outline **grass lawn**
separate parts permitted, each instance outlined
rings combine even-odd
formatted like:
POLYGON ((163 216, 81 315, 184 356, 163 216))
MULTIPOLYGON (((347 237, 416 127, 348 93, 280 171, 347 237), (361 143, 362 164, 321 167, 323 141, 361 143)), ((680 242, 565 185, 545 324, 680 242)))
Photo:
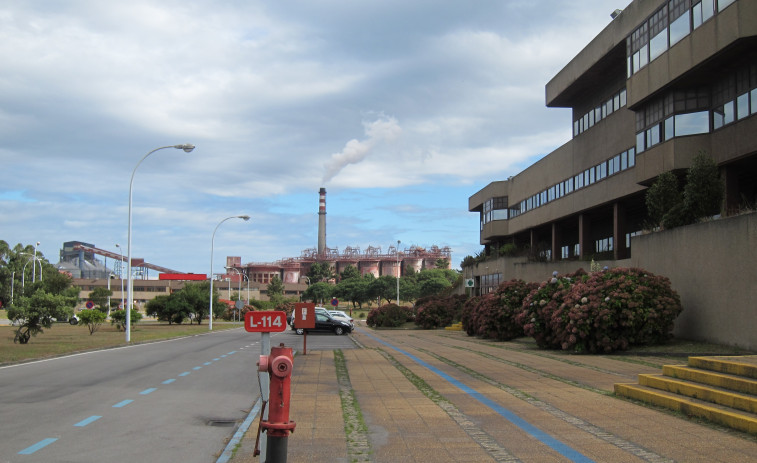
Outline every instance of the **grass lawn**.
MULTIPOLYGON (((91 336, 86 326, 72 325, 65 323, 55 323, 53 327, 30 339, 28 344, 14 344, 15 327, 9 326, 0 326, 0 365, 34 359, 47 358, 76 352, 122 346, 126 345, 125 338, 125 333, 108 324, 104 324, 91 336)), ((171 325, 148 321, 144 321, 133 325, 131 332, 131 343, 137 343, 208 333, 208 327, 207 322, 200 325, 171 325)), ((232 323, 214 322, 213 331, 244 327, 242 322, 232 323)))

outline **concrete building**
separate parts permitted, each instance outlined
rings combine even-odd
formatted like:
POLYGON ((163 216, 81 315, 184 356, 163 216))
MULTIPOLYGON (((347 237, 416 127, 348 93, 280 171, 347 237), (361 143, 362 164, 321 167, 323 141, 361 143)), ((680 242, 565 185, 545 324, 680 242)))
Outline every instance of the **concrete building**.
MULTIPOLYGON (((614 266, 633 264, 654 271, 669 256, 641 255, 634 248, 644 230, 646 216, 645 191, 662 172, 683 173, 701 150, 715 159, 726 188, 721 217, 735 216, 757 205, 757 8, 757 0, 635 0, 619 13, 615 12, 609 24, 546 85, 546 106, 572 109, 572 139, 524 171, 505 180, 494 181, 469 198, 469 211, 480 214, 480 241, 488 252, 507 244, 530 251, 529 259, 498 259, 465 271, 476 278, 481 292, 488 292, 502 281, 515 277, 541 275, 531 281, 544 280, 547 267, 567 272, 586 265, 592 258, 614 266)), ((676 288, 685 298, 703 289, 689 286, 692 279, 681 273, 676 288)), ((724 258, 740 260, 741 256, 726 256, 713 251, 711 265, 718 266, 724 258)), ((752 255, 749 236, 727 237, 743 240, 743 255, 752 255)), ((707 249, 687 249, 688 254, 708 252, 724 243, 707 243, 707 249)), ((754 275, 755 261, 746 259, 742 270, 754 275)), ((754 335, 746 334, 746 344, 757 345, 754 335)), ((706 337, 703 327, 691 337, 706 337)))

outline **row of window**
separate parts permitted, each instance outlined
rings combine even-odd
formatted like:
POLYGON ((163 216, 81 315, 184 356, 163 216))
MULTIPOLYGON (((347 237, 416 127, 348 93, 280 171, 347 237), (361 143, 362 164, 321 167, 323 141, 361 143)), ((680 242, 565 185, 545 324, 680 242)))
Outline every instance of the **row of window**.
POLYGON ((481 230, 486 223, 498 220, 507 220, 558 199, 577 190, 588 186, 629 168, 635 166, 635 157, 636 153, 634 148, 630 148, 601 163, 544 190, 510 207, 507 206, 508 197, 493 197, 484 202, 481 220, 481 230))
POLYGON ((609 159, 557 184, 550 187, 524 200, 508 209, 508 218, 512 218, 553 201, 582 188, 586 187, 635 165, 635 149, 631 148, 622 152, 609 159))
POLYGON ((736 72, 726 76, 717 83, 712 93, 712 100, 716 106, 710 110, 710 93, 705 89, 684 92, 680 91, 672 92, 662 98, 649 103, 637 112, 636 152, 640 153, 658 144, 676 137, 699 134, 709 133, 748 117, 757 114, 757 63, 744 67, 736 72))
POLYGON ((700 26, 716 14, 722 11, 737 0, 670 0, 641 25, 626 39, 627 51, 627 76, 630 77, 700 26))
POLYGON ((574 137, 582 133, 592 127, 597 123, 619 109, 626 106, 627 96, 626 89, 623 89, 603 103, 588 112, 578 119, 573 122, 573 135, 574 137))

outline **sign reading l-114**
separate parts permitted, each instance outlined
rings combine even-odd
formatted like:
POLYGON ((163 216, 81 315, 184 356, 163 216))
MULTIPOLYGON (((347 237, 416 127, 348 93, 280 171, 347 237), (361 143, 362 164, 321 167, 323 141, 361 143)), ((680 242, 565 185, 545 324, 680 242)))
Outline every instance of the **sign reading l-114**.
POLYGON ((249 332, 281 332, 285 331, 287 326, 286 313, 282 311, 250 311, 245 314, 245 330, 249 332))

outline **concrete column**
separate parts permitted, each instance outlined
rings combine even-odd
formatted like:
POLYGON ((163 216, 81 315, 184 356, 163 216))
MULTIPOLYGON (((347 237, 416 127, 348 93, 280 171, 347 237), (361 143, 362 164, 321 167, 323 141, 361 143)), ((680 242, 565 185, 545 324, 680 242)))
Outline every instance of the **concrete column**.
POLYGON ((551 246, 552 252, 552 261, 555 262, 561 259, 561 247, 562 237, 561 230, 557 223, 552 223, 552 242, 551 246))
POLYGON ((592 250, 590 240, 590 225, 588 217, 584 214, 580 214, 578 219, 579 221, 579 258, 583 259, 587 257, 591 254, 592 250))
POLYGON ((626 212, 624 206, 617 201, 613 206, 613 240, 614 258, 615 260, 627 258, 628 256, 628 250, 626 244, 627 221, 626 216, 626 212))

